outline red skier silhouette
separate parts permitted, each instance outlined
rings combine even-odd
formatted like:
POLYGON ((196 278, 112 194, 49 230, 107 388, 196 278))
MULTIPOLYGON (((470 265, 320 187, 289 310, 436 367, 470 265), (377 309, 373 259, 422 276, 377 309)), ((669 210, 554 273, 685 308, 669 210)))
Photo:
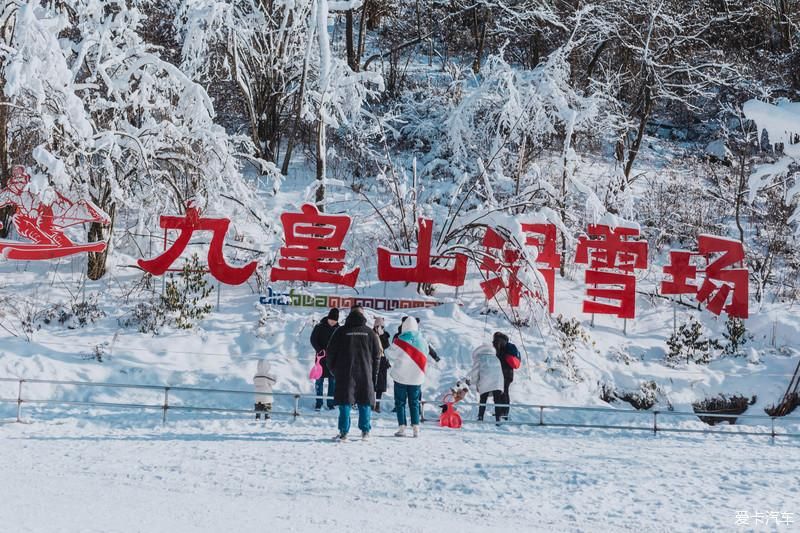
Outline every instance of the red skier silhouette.
POLYGON ((85 252, 103 252, 106 248, 106 242, 98 242, 85 244, 75 243, 63 233, 66 228, 87 222, 96 222, 106 225, 110 223, 109 216, 91 202, 86 200, 71 201, 57 192, 53 192, 53 200, 47 203, 30 191, 30 177, 21 165, 13 168, 11 177, 6 188, 0 190, 0 208, 11 206, 16 207, 11 219, 19 235, 32 241, 31 243, 16 241, 0 240, 0 255, 13 260, 42 260, 58 258, 85 252))

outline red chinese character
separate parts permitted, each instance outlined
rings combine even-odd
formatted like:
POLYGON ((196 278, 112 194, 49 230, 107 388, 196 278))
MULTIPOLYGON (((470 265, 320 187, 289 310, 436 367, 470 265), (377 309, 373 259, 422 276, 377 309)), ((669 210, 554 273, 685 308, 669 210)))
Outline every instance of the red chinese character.
POLYGON ((665 295, 686 294, 696 294, 698 287, 690 283, 689 280, 695 280, 697 273, 697 267, 691 263, 692 256, 698 255, 694 252, 682 250, 671 250, 669 253, 670 263, 662 268, 663 272, 671 276, 671 280, 663 280, 661 286, 661 293, 665 295))
POLYGON ((730 317, 747 318, 749 314, 749 273, 747 268, 728 268, 743 263, 745 257, 743 244, 738 241, 707 235, 699 235, 698 240, 698 252, 682 251, 670 251, 670 264, 662 268, 664 273, 670 275, 672 279, 662 281, 661 290, 663 294, 695 294, 698 301, 705 302, 708 310, 717 315, 724 310, 730 317), (700 270, 690 262, 693 256, 703 256, 708 263, 704 270, 700 270), (706 274, 700 287, 687 282, 696 279, 699 272, 706 274), (712 257, 721 253, 714 261, 712 257))
POLYGON ((480 283, 482 289, 487 299, 492 299, 503 289, 507 289, 507 297, 510 307, 518 307, 524 287, 518 277, 518 273, 521 266, 521 255, 519 251, 509 246, 508 241, 491 228, 487 228, 481 245, 487 249, 487 253, 481 262, 480 269, 497 275, 480 283), (497 254, 489 254, 489 250, 498 250, 497 254))
POLYGON ((250 277, 257 267, 257 262, 252 262, 240 268, 230 266, 226 263, 223 252, 224 239, 230 223, 230 219, 222 219, 202 218, 198 208, 188 204, 185 216, 169 216, 161 215, 160 220, 160 227, 166 230, 171 229, 180 231, 178 238, 164 253, 155 258, 149 260, 139 259, 137 263, 144 270, 154 275, 163 275, 184 251, 195 231, 209 231, 213 233, 207 257, 209 269, 212 276, 224 284, 238 285, 243 283, 250 277))
POLYGON ((555 272, 560 266, 561 257, 557 252, 557 234, 555 225, 543 223, 522 223, 521 228, 526 234, 526 239, 525 244, 537 248, 538 250, 536 261, 538 271, 542 276, 547 286, 549 311, 554 313, 555 272))
POLYGON ((634 270, 647 268, 648 242, 630 239, 639 236, 639 229, 621 227, 613 228, 603 225, 589 225, 588 234, 595 239, 584 236, 579 239, 575 260, 576 263, 590 265, 586 272, 586 284, 595 286, 587 289, 587 295, 592 298, 598 298, 604 300, 617 300, 618 304, 608 303, 604 301, 584 300, 583 311, 587 313, 616 315, 620 318, 635 318, 635 295, 636 279, 632 274, 634 270), (610 286, 609 288, 598 288, 597 285, 610 286))
POLYGON ((432 219, 418 218, 418 247, 415 254, 391 251, 383 247, 378 247, 378 278, 382 281, 393 282, 398 281, 422 283, 439 284, 460 287, 464 285, 466 274, 468 256, 461 254, 456 254, 452 256, 434 256, 433 259, 456 260, 452 268, 447 268, 432 266, 431 246, 433 227, 432 219), (416 257, 416 265, 408 267, 398 267, 391 264, 391 256, 405 256, 416 257))
POLYGON ((272 281, 304 281, 330 283, 354 287, 360 271, 359 267, 348 273, 343 273, 345 266, 344 259, 346 252, 341 247, 351 223, 350 217, 345 215, 332 215, 320 214, 315 205, 305 203, 301 209, 302 213, 282 213, 281 218, 284 229, 286 246, 281 248, 277 267, 272 268, 270 277, 272 281))

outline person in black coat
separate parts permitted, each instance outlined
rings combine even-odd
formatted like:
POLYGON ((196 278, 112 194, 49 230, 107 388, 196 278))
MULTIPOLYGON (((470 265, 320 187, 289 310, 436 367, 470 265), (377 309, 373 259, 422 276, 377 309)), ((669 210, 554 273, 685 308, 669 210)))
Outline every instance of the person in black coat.
POLYGON ((375 389, 376 397, 375 412, 381 413, 380 402, 382 395, 387 389, 387 373, 391 365, 383 352, 390 346, 389 334, 385 330, 383 317, 376 317, 374 324, 373 329, 380 339, 382 348, 382 353, 379 366, 378 376, 375 389))
MULTIPOLYGON (((339 326, 339 310, 336 308, 331 308, 327 316, 323 318, 316 324, 311 333, 310 340, 312 346, 317 356, 326 349, 331 337, 339 326)), ((328 379, 328 389, 327 396, 331 398, 327 400, 327 409, 334 409, 333 397, 335 390, 335 381, 330 371, 325 363, 325 356, 320 361, 323 371, 322 376, 315 381, 315 393, 317 397, 315 404, 315 410, 320 411, 323 404, 324 380, 328 379)))
POLYGON ((495 408, 496 415, 504 420, 508 420, 510 400, 509 389, 514 377, 514 370, 519 367, 520 356, 518 348, 509 341, 509 337, 505 334, 501 332, 495 332, 493 336, 493 340, 492 344, 496 351, 496 355, 500 361, 502 369, 504 381, 504 386, 500 401, 505 407, 495 408))
POLYGON ((371 427, 370 423, 371 411, 375 403, 375 385, 377 381, 382 349, 379 337, 367 324, 367 320, 360 306, 354 306, 348 315, 344 325, 335 331, 328 344, 326 362, 336 381, 336 387, 334 395, 334 403, 339 406, 338 440, 346 440, 350 427, 350 414, 352 405, 357 404, 359 415, 358 426, 362 433, 362 439, 368 438, 371 427))

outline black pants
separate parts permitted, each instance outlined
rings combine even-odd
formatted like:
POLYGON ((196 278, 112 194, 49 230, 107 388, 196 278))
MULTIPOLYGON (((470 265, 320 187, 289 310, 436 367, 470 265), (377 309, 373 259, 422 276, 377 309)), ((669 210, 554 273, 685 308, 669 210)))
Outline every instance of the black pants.
POLYGON ((261 402, 257 402, 254 407, 255 411, 255 419, 260 420, 261 413, 264 413, 264 418, 265 420, 270 418, 270 414, 272 406, 271 402, 266 404, 261 402))
POLYGON ((508 407, 510 404, 509 388, 512 381, 506 378, 504 381, 504 389, 501 394, 500 403, 508 406, 499 408, 500 416, 505 420, 509 419, 508 418, 510 407, 508 407))
POLYGON ((383 392, 381 391, 376 391, 375 396, 376 394, 375 411, 376 412, 380 412, 380 402, 383 392))
POLYGON ((495 406, 495 417, 498 422, 502 414, 502 408, 496 405, 502 403, 503 392, 499 390, 495 390, 493 391, 484 393, 480 395, 480 403, 478 416, 478 420, 481 421, 483 420, 486 408, 486 403, 490 394, 492 395, 495 406))

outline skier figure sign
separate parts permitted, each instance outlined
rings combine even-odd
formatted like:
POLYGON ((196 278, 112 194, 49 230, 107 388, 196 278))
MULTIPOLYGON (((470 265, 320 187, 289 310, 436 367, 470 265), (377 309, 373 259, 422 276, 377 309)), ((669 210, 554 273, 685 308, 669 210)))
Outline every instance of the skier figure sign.
POLYGON ((15 210, 11 220, 19 235, 32 241, 31 243, 4 240, 0 242, 0 254, 11 260, 41 260, 58 258, 84 252, 103 252, 106 248, 106 242, 82 244, 75 243, 63 233, 66 228, 88 222, 96 222, 106 225, 110 223, 108 215, 90 201, 86 200, 71 201, 59 193, 48 188, 42 195, 34 194, 31 189, 30 177, 21 165, 13 168, 7 187, 0 191, 0 207, 14 206, 15 210))

